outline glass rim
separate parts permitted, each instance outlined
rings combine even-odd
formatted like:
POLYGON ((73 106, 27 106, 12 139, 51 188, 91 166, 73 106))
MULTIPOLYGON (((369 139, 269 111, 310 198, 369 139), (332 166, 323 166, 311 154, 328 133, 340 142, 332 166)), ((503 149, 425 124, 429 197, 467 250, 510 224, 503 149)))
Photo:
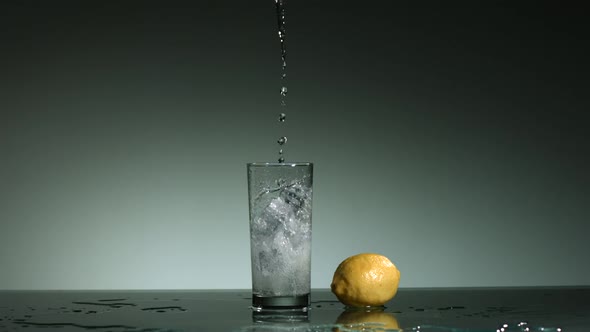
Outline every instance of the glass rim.
POLYGON ((285 162, 281 163, 277 162, 250 162, 246 164, 249 167, 288 167, 309 166, 313 166, 313 162, 285 162))

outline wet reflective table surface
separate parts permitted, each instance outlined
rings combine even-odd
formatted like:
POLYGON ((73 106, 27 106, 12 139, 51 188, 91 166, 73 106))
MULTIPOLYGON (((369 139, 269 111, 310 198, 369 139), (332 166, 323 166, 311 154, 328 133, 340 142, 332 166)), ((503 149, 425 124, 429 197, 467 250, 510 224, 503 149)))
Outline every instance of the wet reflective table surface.
POLYGON ((590 287, 560 287, 556 288, 472 288, 400 289, 396 297, 388 303, 384 309, 372 310, 347 309, 326 289, 313 289, 312 302, 309 312, 297 315, 275 315, 261 316, 250 309, 251 295, 249 290, 137 291, 0 291, 0 331, 209 331, 318 331, 388 331, 459 332, 560 331, 567 332, 590 331, 590 287))

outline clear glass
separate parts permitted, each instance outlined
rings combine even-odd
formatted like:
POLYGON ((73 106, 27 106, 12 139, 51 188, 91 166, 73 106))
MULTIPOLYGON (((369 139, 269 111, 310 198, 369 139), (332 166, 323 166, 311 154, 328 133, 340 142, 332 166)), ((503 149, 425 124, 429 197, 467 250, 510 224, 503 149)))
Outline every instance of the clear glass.
POLYGON ((247 163, 249 204, 252 283, 252 299, 253 309, 257 311, 274 310, 307 310, 310 300, 312 207, 313 163, 247 163))

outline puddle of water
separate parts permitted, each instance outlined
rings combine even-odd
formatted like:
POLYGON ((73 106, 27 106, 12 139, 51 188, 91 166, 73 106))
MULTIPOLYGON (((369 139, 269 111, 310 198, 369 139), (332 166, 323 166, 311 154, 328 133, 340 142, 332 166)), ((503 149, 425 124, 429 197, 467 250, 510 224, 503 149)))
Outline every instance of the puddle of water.
MULTIPOLYGON (((325 300, 311 301, 310 319, 283 321, 277 319, 243 320, 236 318, 234 309, 229 310, 227 318, 234 322, 224 321, 223 314, 207 316, 197 313, 207 302, 181 297, 177 295, 155 297, 151 294, 126 297, 70 297, 66 301, 23 306, 19 308, 4 306, 0 316, 0 331, 22 331, 51 330, 84 331, 88 330, 120 332, 125 331, 140 332, 199 331, 208 329, 194 329, 205 324, 214 325, 216 321, 222 326, 229 326, 229 330, 243 323, 243 327, 233 331, 240 332, 290 331, 295 332, 427 332, 573 332, 569 318, 586 317, 583 310, 577 307, 566 315, 556 316, 554 320, 546 320, 550 312, 543 306, 500 306, 473 305, 469 302, 454 301, 450 303, 440 303, 430 306, 417 302, 407 305, 355 310, 345 309, 344 305, 336 300, 325 300), (565 329, 560 328, 555 322, 569 322, 565 329), (525 316, 531 323, 520 322, 525 316), (176 329, 163 329, 174 325, 176 329), (431 325, 416 325, 423 322, 431 325), (495 325, 499 322, 506 322, 505 324, 495 325)), ((248 294, 236 294, 236 304, 246 303, 248 294)))
POLYGON ((15 320, 12 322, 21 326, 21 327, 34 326, 51 328, 66 327, 75 327, 85 329, 121 329, 126 331, 131 330, 136 330, 139 328, 125 325, 86 325, 74 323, 61 322, 53 323, 49 323, 35 322, 23 320, 15 320))
MULTIPOLYGON (((13 315, 6 315, 1 318, 0 331, 20 331, 21 329, 34 330, 42 329, 75 331, 80 330, 90 330, 118 332, 122 331, 145 332, 153 331, 157 332, 180 331, 169 329, 145 327, 151 325, 149 322, 156 313, 160 314, 181 313, 189 310, 179 305, 170 306, 163 303, 169 304, 172 300, 178 303, 179 299, 162 300, 156 298, 130 302, 128 298, 114 298, 90 299, 79 300, 68 302, 72 305, 52 306, 39 310, 31 306, 26 306, 13 315), (160 302, 164 305, 153 305, 160 302), (111 316, 116 312, 120 312, 115 316, 111 316), (89 318, 93 316, 98 318, 89 318)), ((16 309, 7 307, 6 313, 14 313, 16 309)))
POLYGON ((451 327, 428 325, 420 325, 409 328, 398 328, 388 327, 387 323, 377 322, 364 322, 366 323, 309 325, 301 324, 278 324, 256 325, 245 327, 233 332, 264 332, 281 331, 304 332, 411 332, 505 332, 565 332, 561 328, 534 326, 525 323, 507 324, 503 324, 499 327, 484 329, 466 329, 451 327))
MULTIPOLYGON (((127 306, 137 306, 136 304, 132 303, 121 302, 109 303, 92 302, 88 302, 76 301, 77 302, 72 302, 73 304, 82 305, 87 305, 100 306, 114 308, 121 308, 127 306)), ((62 309, 67 309, 64 307, 62 307, 62 309)))
POLYGON ((165 306, 163 307, 151 307, 143 308, 140 310, 145 311, 153 311, 161 313, 174 312, 184 312, 188 310, 184 308, 179 306, 165 306))

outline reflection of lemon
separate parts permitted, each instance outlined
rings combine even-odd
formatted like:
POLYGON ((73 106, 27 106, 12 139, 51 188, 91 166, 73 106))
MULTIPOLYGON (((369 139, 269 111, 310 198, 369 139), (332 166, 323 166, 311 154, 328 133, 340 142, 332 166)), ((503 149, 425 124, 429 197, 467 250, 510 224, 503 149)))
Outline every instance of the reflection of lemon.
POLYGON ((382 310, 372 311, 350 310, 346 310, 337 318, 336 324, 340 324, 347 328, 355 327, 372 328, 382 330, 389 330, 400 329, 399 324, 396 318, 392 313, 385 312, 382 310))
POLYGON ((331 286, 331 290, 342 303, 351 306, 381 306, 395 296, 399 285, 400 273, 392 262, 387 257, 377 254, 367 253, 363 253, 346 258, 338 267, 334 274, 331 286))

